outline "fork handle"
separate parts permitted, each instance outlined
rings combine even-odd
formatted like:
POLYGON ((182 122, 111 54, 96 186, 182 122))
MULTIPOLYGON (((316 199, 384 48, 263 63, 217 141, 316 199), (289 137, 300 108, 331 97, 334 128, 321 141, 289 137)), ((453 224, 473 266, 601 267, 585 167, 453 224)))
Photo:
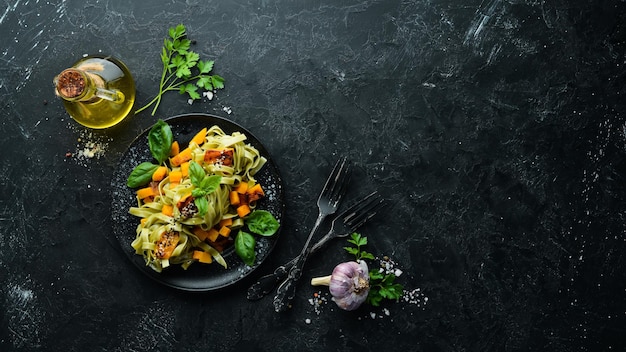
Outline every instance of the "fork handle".
MULTIPOLYGON (((250 286, 247 293, 247 299, 253 301, 259 300, 264 297, 273 290, 280 281, 286 278, 288 273, 293 267, 298 257, 295 257, 288 262, 278 267, 271 273, 260 277, 257 282, 250 286)), ((313 254, 320 250, 332 238, 332 231, 329 231, 328 233, 312 246, 309 255, 313 254)))
POLYGON ((259 278, 257 282, 252 285, 248 288, 247 297, 248 300, 255 301, 261 299, 274 289, 274 288, 279 282, 285 278, 295 262, 295 258, 287 263, 278 267, 271 273, 266 275, 259 278))
POLYGON ((279 285, 274 301, 275 312, 281 312, 287 309, 289 304, 295 295, 296 288, 296 284, 302 274, 302 269, 311 250, 309 247, 312 237, 317 231, 322 222, 327 215, 327 214, 320 211, 320 212, 312 229, 307 238, 300 254, 294 259, 295 261, 293 266, 289 271, 287 278, 279 285))
POLYGON ((281 283, 277 289, 277 292, 274 298, 273 304, 276 312, 283 312, 288 308, 295 295, 296 289, 296 285, 302 274, 302 270, 307 258, 311 251, 308 248, 297 257, 293 266, 289 271, 287 278, 281 283))

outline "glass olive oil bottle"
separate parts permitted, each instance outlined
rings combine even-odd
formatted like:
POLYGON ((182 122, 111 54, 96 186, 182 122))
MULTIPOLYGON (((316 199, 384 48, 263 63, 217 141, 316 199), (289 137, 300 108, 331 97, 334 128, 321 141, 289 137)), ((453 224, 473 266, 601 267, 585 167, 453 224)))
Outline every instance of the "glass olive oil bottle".
POLYGON ((135 85, 131 74, 127 67, 118 59, 108 56, 87 56, 78 61, 70 68, 64 70, 54 78, 55 90, 56 95, 62 98, 65 107, 69 115, 79 123, 90 128, 101 129, 110 127, 120 122, 130 113, 135 101, 135 85))

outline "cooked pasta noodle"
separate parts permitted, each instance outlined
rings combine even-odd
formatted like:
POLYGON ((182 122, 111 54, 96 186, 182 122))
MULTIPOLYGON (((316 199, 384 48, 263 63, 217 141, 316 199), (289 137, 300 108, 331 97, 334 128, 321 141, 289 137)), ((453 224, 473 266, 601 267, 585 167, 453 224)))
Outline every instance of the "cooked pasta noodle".
MULTIPOLYGON (((215 261, 226 267, 226 262, 219 251, 198 237, 193 230, 198 227, 204 230, 208 230, 214 227, 224 219, 233 219, 238 217, 236 209, 230 204, 229 193, 240 183, 256 184, 255 175, 267 161, 256 148, 246 143, 246 136, 238 131, 229 135, 216 125, 207 130, 204 141, 199 143, 191 141, 188 147, 191 151, 191 160, 199 164, 208 175, 221 175, 220 185, 212 192, 207 194, 208 208, 205 214, 201 215, 192 207, 184 207, 184 205, 193 203, 192 192, 195 188, 189 176, 183 176, 180 182, 171 182, 169 175, 155 185, 155 195, 149 200, 137 198, 137 206, 130 208, 129 213, 142 219, 136 230, 136 238, 131 244, 136 254, 144 256, 146 264, 158 272, 171 264, 179 264, 185 269, 195 262, 192 251, 200 250, 210 254, 215 261), (232 151, 232 161, 225 162, 221 159, 205 161, 206 156, 213 151, 232 151), (169 255, 158 255, 165 242, 170 245, 175 242, 175 246, 169 255), (172 213, 168 215, 164 213, 165 208, 171 209, 172 213)), ((182 166, 168 166, 168 175, 182 170, 182 166)), ((249 206, 254 207, 254 201, 249 206)))

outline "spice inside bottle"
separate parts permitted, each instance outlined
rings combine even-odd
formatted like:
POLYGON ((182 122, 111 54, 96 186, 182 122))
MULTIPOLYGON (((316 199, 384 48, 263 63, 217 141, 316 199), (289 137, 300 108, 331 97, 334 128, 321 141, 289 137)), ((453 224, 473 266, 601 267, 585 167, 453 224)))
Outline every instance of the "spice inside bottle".
POLYGON ((135 93, 134 81, 129 71, 123 63, 111 57, 86 57, 76 63, 73 67, 63 70, 54 80, 56 95, 61 98, 70 116, 83 125, 93 128, 105 128, 115 125, 125 118, 130 112, 134 103, 135 93))

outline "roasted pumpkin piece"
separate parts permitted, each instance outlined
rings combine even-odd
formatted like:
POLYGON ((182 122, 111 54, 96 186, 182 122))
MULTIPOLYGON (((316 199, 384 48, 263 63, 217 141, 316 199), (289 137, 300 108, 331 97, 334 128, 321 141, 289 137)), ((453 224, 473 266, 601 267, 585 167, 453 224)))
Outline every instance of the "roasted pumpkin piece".
POLYGON ((156 243, 156 247, 154 251, 155 258, 163 259, 168 259, 170 258, 180 239, 179 233, 175 231, 167 231, 162 233, 159 239, 156 243))
POLYGON ((152 174, 152 181, 158 181, 156 182, 163 180, 167 174, 168 170, 167 167, 163 166, 159 166, 156 171, 152 174))
POLYGON ((183 176, 181 171, 171 171, 169 177, 170 177, 169 181, 172 183, 177 183, 181 182, 183 176))
POLYGON ((197 144, 197 145, 201 145, 205 142, 206 138, 207 128, 204 128, 198 132, 192 139, 191 141, 197 144))
POLYGON ((167 216, 173 217, 173 207, 172 205, 165 204, 162 206, 161 213, 167 216))
POLYGON ((174 140, 171 146, 170 152, 170 156, 172 156, 172 157, 176 155, 180 152, 180 147, 178 142, 174 140))
POLYGON ((152 187, 147 187, 137 190, 136 194, 139 199, 144 199, 150 197, 154 197, 155 195, 155 193, 152 187))
POLYGON ((226 226, 231 227, 233 223, 233 219, 231 218, 226 218, 219 221, 218 225, 220 227, 226 226))
POLYGON ((212 242, 214 242, 218 239, 219 235, 219 231, 217 230, 218 229, 212 228, 208 230, 208 235, 206 239, 212 242))
POLYGON ((188 177, 189 175, 189 168, 190 164, 189 162, 185 162, 180 165, 180 170, 182 174, 183 177, 188 177))
POLYGON ((253 202, 265 196, 264 192, 260 184, 255 184, 254 186, 248 189, 246 193, 248 196, 248 202, 253 202))
POLYGON ((222 226, 219 230, 218 232, 221 236, 226 237, 228 237, 229 236, 231 231, 230 227, 226 226, 222 226))
POLYGON ((194 249, 192 257, 202 263, 204 263, 208 264, 212 263, 212 256, 208 253, 203 251, 195 250, 194 249))
POLYGON ((218 149, 210 149, 206 150, 204 157, 204 162, 214 164, 219 164, 227 166, 233 166, 233 160, 234 150, 231 148, 227 148, 222 150, 218 149))
POLYGON ((249 186, 247 182, 240 182, 235 189, 235 191, 241 194, 245 194, 248 189, 248 185, 249 186))
POLYGON ((234 240, 230 237, 217 236, 216 240, 214 241, 208 239, 208 244, 215 249, 220 252, 222 252, 227 248, 233 245, 234 240))
POLYGON ((205 230, 198 226, 194 227, 193 232, 201 241, 203 241, 207 239, 210 241, 215 241, 219 235, 219 231, 214 228, 208 229, 210 230, 205 230))
POLYGON ((251 211, 250 207, 249 206, 244 204, 245 205, 238 206, 236 210, 239 217, 242 218, 249 214, 251 211))
POLYGON ((183 163, 192 159, 192 152, 190 148, 186 148, 184 149, 174 156, 170 158, 170 165, 173 167, 179 166, 183 163))
POLYGON ((240 205, 240 200, 239 193, 236 191, 231 191, 229 194, 229 201, 231 205, 236 206, 240 205))

